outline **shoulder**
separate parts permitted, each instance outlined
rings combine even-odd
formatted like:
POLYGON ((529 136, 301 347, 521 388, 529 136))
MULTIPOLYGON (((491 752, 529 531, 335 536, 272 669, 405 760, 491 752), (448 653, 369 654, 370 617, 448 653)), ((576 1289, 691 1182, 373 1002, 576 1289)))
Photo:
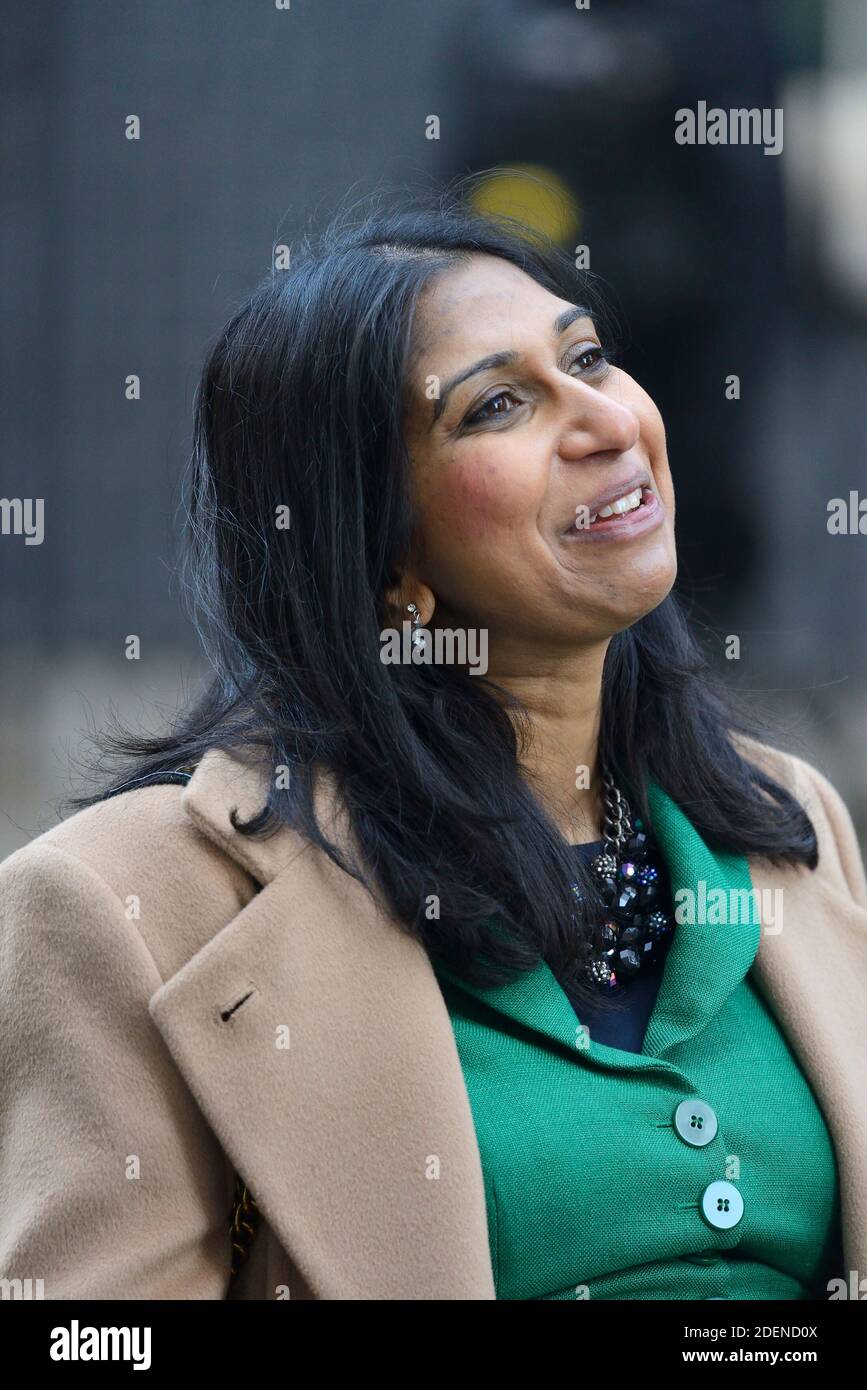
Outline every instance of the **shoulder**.
POLYGON ((111 903, 138 931, 163 976, 173 973, 185 959, 241 910, 257 889, 252 879, 233 859, 198 830, 182 806, 183 785, 161 784, 131 789, 82 809, 9 856, 0 866, 0 906, 15 913, 18 926, 56 916, 62 910, 70 927, 87 931, 87 905, 98 899, 111 903))
POLYGON ((819 852, 818 873, 834 878, 863 906, 867 907, 867 879, 862 855, 850 812, 835 786, 818 768, 803 757, 738 734, 733 740, 740 751, 750 764, 764 772, 787 791, 802 807, 810 819, 817 837, 819 852))

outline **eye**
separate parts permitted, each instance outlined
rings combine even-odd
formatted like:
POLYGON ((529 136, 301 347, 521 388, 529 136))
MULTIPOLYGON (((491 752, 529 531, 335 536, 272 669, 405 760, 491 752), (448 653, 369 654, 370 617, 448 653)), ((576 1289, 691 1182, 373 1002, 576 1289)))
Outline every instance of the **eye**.
POLYGON ((512 412, 502 409, 487 413, 490 407, 510 397, 514 400, 518 400, 516 394, 510 390, 501 390, 484 402, 480 407, 465 418, 464 425, 470 425, 501 417, 512 412))
POLYGON ((569 365, 573 366, 577 363, 581 364, 584 371, 591 374, 607 370, 610 363, 605 350, 598 344, 593 343, 582 347, 572 359, 569 365))

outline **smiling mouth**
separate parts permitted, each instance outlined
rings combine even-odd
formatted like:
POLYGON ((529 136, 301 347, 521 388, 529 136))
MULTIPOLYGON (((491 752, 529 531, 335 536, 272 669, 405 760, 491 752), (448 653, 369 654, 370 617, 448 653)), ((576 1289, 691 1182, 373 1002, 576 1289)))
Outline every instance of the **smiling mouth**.
POLYGON ((635 488, 602 507, 596 512, 590 512, 587 506, 576 508, 576 520, 564 533, 564 538, 582 537, 625 536, 641 532, 657 521, 662 519, 663 509, 658 495, 647 485, 635 488))

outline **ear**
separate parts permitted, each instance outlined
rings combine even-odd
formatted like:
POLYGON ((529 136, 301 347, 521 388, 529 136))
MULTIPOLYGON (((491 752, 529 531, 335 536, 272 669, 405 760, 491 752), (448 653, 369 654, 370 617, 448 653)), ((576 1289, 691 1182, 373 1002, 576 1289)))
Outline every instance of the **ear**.
POLYGON ((436 599, 431 589, 424 583, 407 574, 396 584, 385 591, 384 600, 390 613, 393 617, 395 626, 401 622, 411 620, 407 608, 408 603, 414 603, 418 609, 422 624, 427 625, 432 617, 436 607, 436 599))

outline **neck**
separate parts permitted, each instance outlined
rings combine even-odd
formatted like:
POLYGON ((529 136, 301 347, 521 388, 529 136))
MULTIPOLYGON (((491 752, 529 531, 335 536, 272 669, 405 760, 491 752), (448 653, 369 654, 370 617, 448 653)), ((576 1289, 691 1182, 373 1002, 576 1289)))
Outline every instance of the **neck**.
POLYGON ((598 743, 600 726, 602 672, 608 640, 542 663, 535 660, 532 675, 521 669, 491 671, 492 678, 520 700, 530 718, 533 736, 529 747, 521 753, 521 768, 537 797, 569 843, 591 842, 602 838, 602 829, 598 743))

